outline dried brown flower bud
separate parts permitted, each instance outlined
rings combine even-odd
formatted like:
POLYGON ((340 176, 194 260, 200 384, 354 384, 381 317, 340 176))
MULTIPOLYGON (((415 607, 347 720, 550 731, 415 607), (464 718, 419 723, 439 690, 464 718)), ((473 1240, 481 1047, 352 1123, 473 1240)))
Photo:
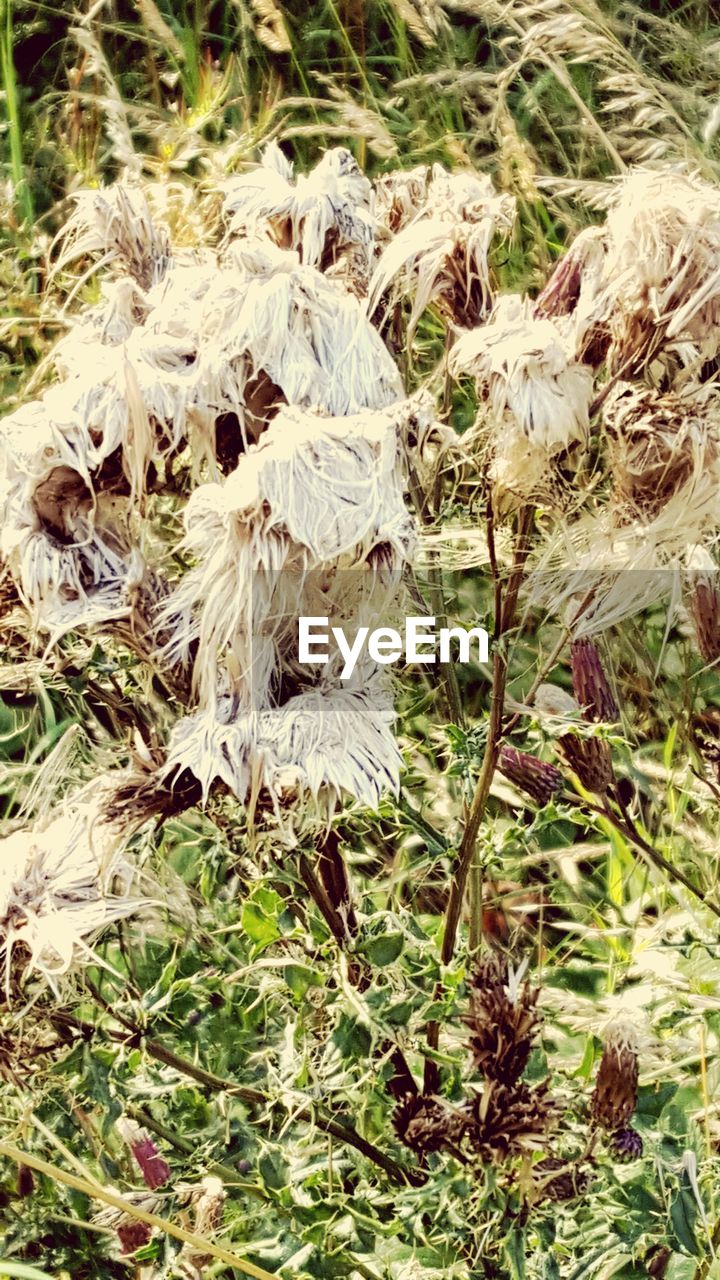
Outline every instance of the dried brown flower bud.
POLYGON ((437 1098, 415 1094, 406 1096, 396 1107, 392 1116, 392 1123, 398 1137, 406 1145, 421 1154, 438 1151, 457 1136, 458 1124, 455 1115, 437 1098))
POLYGON ((556 1126, 559 1116, 557 1106, 548 1095, 549 1085, 547 1080, 532 1089, 523 1083, 507 1086, 496 1081, 489 1081, 481 1094, 474 1099, 467 1110, 466 1137, 479 1157, 486 1163, 497 1163, 543 1149, 549 1132, 556 1126))
POLYGON ((563 777, 559 770, 551 764, 544 762, 529 754, 508 746, 503 746, 500 753, 498 766, 502 774, 541 805, 548 804, 563 787, 563 777))
POLYGON ((604 794, 612 784, 613 776, 612 758, 609 744, 602 739, 595 737, 584 737, 577 734, 565 734, 560 737, 558 744, 567 763, 577 776, 584 787, 596 794, 604 794))
POLYGON ((651 1278, 651 1280, 662 1280, 666 1273, 670 1261, 672 1257, 672 1250, 666 1246, 658 1246, 647 1263, 647 1273, 651 1278))
POLYGON ((557 261, 547 282, 535 301, 534 314, 542 317, 563 316, 573 313, 580 298, 585 270, 603 257, 604 229, 591 226, 577 235, 567 252, 557 261))
MULTIPOLYGON (((194 1232, 198 1237, 206 1238, 213 1235, 221 1224, 226 1195, 222 1181, 218 1178, 210 1175, 205 1177, 197 1188, 191 1193, 191 1203, 194 1209, 194 1232)), ((212 1260, 212 1255, 204 1253, 186 1242, 181 1252, 181 1260, 193 1274, 199 1274, 212 1260)))
POLYGON ((637 1104, 638 1072, 637 1035, 631 1023, 616 1021, 608 1029, 605 1036, 603 1052, 591 1102, 591 1113, 594 1123, 610 1132, 625 1128, 633 1115, 637 1104))
POLYGON ((704 662, 708 664, 716 662, 720 656, 720 594, 711 580, 706 575, 698 576, 690 598, 690 611, 694 622, 699 651, 704 662))
POLYGON ((622 1163, 630 1162, 641 1157, 643 1153, 643 1141, 641 1135, 631 1127, 619 1129, 612 1134, 608 1142, 608 1148, 611 1155, 618 1161, 622 1163))
POLYGON ((582 710, 583 717, 590 722, 615 723, 619 718, 619 710, 606 676, 595 644, 590 639, 581 639, 573 642, 571 649, 571 669, 574 694, 582 710))
POLYGON ((469 1044, 476 1066, 488 1078, 510 1086, 519 1080, 527 1064, 540 1021, 536 1008, 539 991, 525 982, 519 986, 516 974, 510 971, 507 959, 497 953, 490 953, 483 960, 472 980, 470 991, 470 1012, 464 1020, 472 1032, 469 1044))

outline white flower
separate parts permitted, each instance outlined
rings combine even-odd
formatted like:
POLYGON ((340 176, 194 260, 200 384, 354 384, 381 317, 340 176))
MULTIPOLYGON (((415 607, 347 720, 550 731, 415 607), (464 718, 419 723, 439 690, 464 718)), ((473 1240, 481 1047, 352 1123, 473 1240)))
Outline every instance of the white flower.
POLYGON ((298 250, 303 262, 312 266, 326 265, 325 259, 333 237, 336 246, 361 245, 369 252, 373 239, 374 224, 371 209, 372 187, 346 148, 329 149, 308 175, 301 175, 294 181, 293 168, 276 143, 270 143, 260 165, 248 173, 230 178, 224 184, 224 209, 232 234, 254 235, 269 227, 280 245, 298 250))
POLYGON ((475 173, 448 174, 440 165, 434 165, 424 202, 417 215, 398 232, 385 249, 377 265, 370 284, 368 310, 371 315, 394 279, 403 272, 407 278, 407 288, 415 292, 408 334, 413 332, 423 311, 432 301, 441 303, 456 324, 476 324, 491 308, 493 296, 493 285, 488 257, 495 235, 506 235, 512 229, 516 204, 512 197, 496 194, 489 176, 475 173))
POLYGON ((216 712, 203 710, 181 720, 173 732, 163 773, 166 778, 187 769, 200 781, 205 799, 216 778, 225 783, 238 798, 253 808, 261 789, 267 791, 278 812, 289 798, 293 804, 304 794, 321 804, 329 815, 342 796, 350 796, 364 806, 375 808, 385 792, 397 792, 402 761, 392 730, 395 717, 391 698, 381 682, 370 680, 364 688, 315 688, 296 695, 280 706, 232 717, 232 699, 222 699, 216 712))
POLYGON ((575 441, 585 441, 589 427, 589 408, 592 397, 592 374, 588 368, 576 362, 569 353, 562 331, 553 320, 533 317, 531 304, 514 296, 500 298, 489 323, 463 334, 450 353, 450 370, 456 376, 461 372, 472 373, 481 388, 487 388, 494 421, 501 425, 507 413, 532 445, 540 446, 549 455, 568 448, 575 441))
POLYGON ((91 947, 103 929, 149 905, 146 900, 132 894, 134 870, 122 851, 128 835, 103 820, 102 811, 111 789, 109 776, 69 799, 47 820, 0 840, 0 960, 4 960, 6 994, 10 992, 10 969, 14 950, 21 945, 26 972, 39 971, 57 995, 59 978, 81 962, 99 962, 91 947))

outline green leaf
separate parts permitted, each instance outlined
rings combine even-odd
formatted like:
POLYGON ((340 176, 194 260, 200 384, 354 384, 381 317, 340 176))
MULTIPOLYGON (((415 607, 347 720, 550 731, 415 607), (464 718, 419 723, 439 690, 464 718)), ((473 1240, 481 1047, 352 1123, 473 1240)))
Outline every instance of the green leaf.
POLYGON ((314 970, 308 966, 297 963, 287 964, 283 970, 285 981, 294 995, 299 998, 303 998, 310 987, 323 985, 321 976, 314 970))
POLYGON ((243 930, 252 942, 263 949, 278 939, 281 933, 278 918, 283 908, 282 898, 273 890, 258 886, 244 904, 241 918, 243 930))
POLYGON ((399 958, 404 946, 404 938, 401 933, 395 932, 371 939, 366 945, 365 950, 369 960, 375 967, 383 967, 391 964, 399 958))
POLYGON ((504 1251, 514 1280, 525 1280, 526 1274, 525 1257, 526 1259, 525 1236, 520 1229, 514 1229, 508 1236, 504 1243, 504 1251))
POLYGON ((694 1197, 690 1189, 686 1187, 681 1187, 676 1194, 670 1208, 670 1218, 675 1238, 684 1251, 694 1256, 698 1256, 700 1252, 699 1246, 695 1235, 695 1225, 697 1218, 697 1205, 694 1197))

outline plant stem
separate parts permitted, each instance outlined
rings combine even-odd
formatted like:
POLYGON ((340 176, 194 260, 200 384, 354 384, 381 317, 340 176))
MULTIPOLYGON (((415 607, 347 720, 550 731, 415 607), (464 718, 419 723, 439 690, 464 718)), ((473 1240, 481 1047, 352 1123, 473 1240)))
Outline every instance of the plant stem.
MULTIPOLYGON (((468 876, 475 854, 476 844, 500 750, 508 664, 503 639, 514 623, 518 596, 529 548, 529 535, 533 512, 529 506, 519 512, 515 551, 511 573, 505 595, 499 575, 495 572, 495 613, 492 687, 488 737, 481 767, 457 855, 446 911, 440 962, 446 967, 453 957, 468 876)), ((434 1092, 437 1086, 437 1066, 428 1057, 425 1072, 425 1092, 434 1092)), ((439 1038, 439 1022, 428 1023, 427 1042, 431 1050, 437 1049, 439 1038)), ((491 546, 491 564, 495 564, 493 514, 490 510, 488 521, 488 539, 491 546)))
MULTIPOLYGON (((125 1026, 128 1034, 108 1031, 109 1038, 117 1042, 130 1043, 144 1049, 151 1057, 202 1085, 210 1091, 237 1097, 251 1105, 266 1108, 284 1107, 284 1103, 256 1089, 238 1084, 215 1074, 175 1053, 154 1037, 148 1037, 116 1011, 111 1011, 113 1016, 125 1026)), ((318 1104, 309 1104, 292 1109, 292 1117, 312 1124, 343 1142, 353 1147, 383 1170, 392 1180, 400 1184, 421 1185, 426 1179, 424 1174, 406 1169, 363 1137, 351 1126, 333 1118, 318 1104)), ((96 1035, 101 1029, 91 1023, 86 1023, 58 1010, 52 1020, 75 1027, 85 1036, 96 1035)))
POLYGON ((667 874, 669 878, 679 883, 718 918, 720 918, 720 907, 708 899, 702 889, 645 840, 626 813, 622 819, 614 813, 606 801, 599 811, 615 827, 617 831, 638 848, 654 866, 667 874))

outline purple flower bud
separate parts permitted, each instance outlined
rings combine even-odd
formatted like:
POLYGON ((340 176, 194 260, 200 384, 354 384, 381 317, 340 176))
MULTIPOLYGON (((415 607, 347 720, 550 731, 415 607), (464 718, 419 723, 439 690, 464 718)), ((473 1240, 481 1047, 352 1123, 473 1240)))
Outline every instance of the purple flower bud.
POLYGON ((171 1174, 170 1167, 160 1155, 154 1143, 148 1138, 143 1138, 140 1142, 130 1144, 132 1152, 140 1168, 145 1183, 152 1191, 164 1185, 170 1178, 171 1174))
POLYGON ((605 794, 613 782, 613 772, 611 752, 607 742, 597 737, 582 737, 576 734, 563 734, 559 740, 559 746, 567 763, 587 790, 599 795, 605 794))
POLYGON ((167 1183, 171 1175, 171 1168, 159 1153, 157 1148, 147 1131, 131 1119, 123 1116, 118 1119, 117 1128, 125 1142, 129 1145, 133 1155, 139 1166, 146 1185, 153 1191, 167 1183))
POLYGON ((617 1161, 624 1163, 632 1161, 641 1157, 643 1153, 643 1141, 641 1135, 631 1127, 616 1130, 610 1137, 608 1141, 609 1152, 617 1161))
POLYGON ((498 766, 501 773, 540 805, 548 804, 563 786, 563 776, 555 766, 544 762, 529 754, 508 746, 502 746, 500 753, 498 766))
POLYGON ((575 640, 571 647, 571 669, 574 695, 582 710, 583 717, 590 722, 598 722, 615 723, 619 718, 619 710, 606 676, 595 644, 589 639, 575 640))

